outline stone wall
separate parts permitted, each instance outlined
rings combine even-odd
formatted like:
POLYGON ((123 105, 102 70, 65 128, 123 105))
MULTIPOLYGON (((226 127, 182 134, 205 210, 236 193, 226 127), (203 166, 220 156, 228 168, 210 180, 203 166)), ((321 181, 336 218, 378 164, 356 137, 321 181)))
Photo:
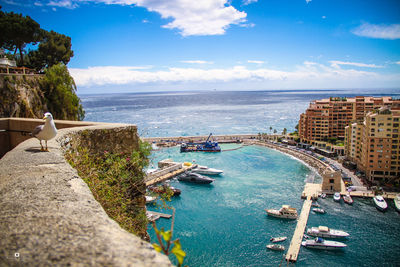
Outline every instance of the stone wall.
POLYGON ((94 198, 88 187, 73 168, 66 162, 63 152, 66 147, 73 145, 72 139, 78 140, 81 135, 81 145, 93 138, 97 138, 97 142, 90 142, 89 146, 97 151, 119 149, 127 145, 130 149, 137 146, 137 140, 136 127, 131 125, 119 125, 106 124, 100 125, 61 129, 55 139, 48 142, 50 152, 41 152, 38 140, 33 138, 26 140, 7 153, 0 161, 0 266, 172 266, 169 260, 166 256, 156 252, 150 244, 131 234, 122 229, 117 223, 109 218, 102 207, 94 198), (115 146, 109 143, 116 142, 115 146))

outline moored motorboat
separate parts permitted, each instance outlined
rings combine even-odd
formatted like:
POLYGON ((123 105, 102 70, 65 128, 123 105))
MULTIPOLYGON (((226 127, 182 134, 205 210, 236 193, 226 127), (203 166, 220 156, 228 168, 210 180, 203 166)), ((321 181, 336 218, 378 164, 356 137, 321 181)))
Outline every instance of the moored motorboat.
POLYGON ((265 209, 265 210, 269 216, 277 217, 278 218, 293 219, 297 219, 298 216, 297 211, 295 208, 291 207, 288 205, 282 205, 281 209, 277 210, 273 209, 265 209))
POLYGON ((265 246, 268 247, 266 248, 273 250, 281 251, 285 250, 285 247, 283 245, 275 244, 270 244, 265 246))
POLYGON ((343 198, 344 202, 350 205, 354 203, 352 202, 354 202, 349 193, 347 193, 347 194, 343 196, 343 198))
POLYGON ((219 175, 223 173, 223 171, 218 169, 212 168, 208 168, 210 167, 198 165, 196 168, 192 169, 192 172, 201 173, 199 174, 214 175, 219 175))
POLYGON ((150 196, 146 195, 145 197, 146 201, 146 204, 154 202, 156 199, 156 197, 154 196, 150 196))
POLYGON ((310 240, 302 241, 301 245, 308 248, 323 249, 332 250, 337 249, 341 249, 347 247, 347 245, 341 242, 324 240, 323 238, 319 237, 316 238, 312 240, 310 240))
POLYGON ((333 197, 334 201, 339 202, 340 202, 341 196, 339 192, 335 192, 333 197))
POLYGON ((373 200, 375 205, 377 209, 381 211, 385 211, 388 207, 387 203, 386 202, 382 196, 380 195, 378 195, 373 198, 373 200))
POLYGON ((215 180, 206 176, 201 175, 197 173, 191 172, 185 172, 177 177, 179 181, 192 182, 192 183, 203 184, 209 184, 213 182, 215 180))
POLYGON ((324 209, 320 208, 313 208, 313 210, 312 208, 313 212, 323 214, 327 213, 326 212, 324 209))
POLYGON ((319 196, 323 199, 327 198, 326 197, 326 193, 323 193, 319 196))
POLYGON ((315 207, 319 208, 321 206, 316 202, 314 202, 310 205, 313 207, 315 207))
POLYGON ((320 226, 318 227, 312 227, 307 229, 307 234, 311 236, 327 238, 344 238, 349 236, 349 233, 346 232, 341 230, 331 229, 325 226, 320 226))
POLYGON ((285 241, 287 238, 288 237, 274 237, 269 240, 274 243, 281 242, 285 241))
POLYGON ((400 211, 400 194, 397 194, 395 198, 394 197, 394 202, 395 208, 399 213, 400 211))

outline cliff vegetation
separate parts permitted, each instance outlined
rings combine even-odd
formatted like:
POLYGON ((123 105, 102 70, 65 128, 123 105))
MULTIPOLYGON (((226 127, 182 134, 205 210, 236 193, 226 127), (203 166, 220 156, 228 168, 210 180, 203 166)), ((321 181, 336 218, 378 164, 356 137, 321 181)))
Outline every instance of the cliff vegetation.
POLYGON ((70 75, 67 68, 62 62, 47 69, 45 75, 1 75, 0 78, 0 104, 0 117, 15 117, 38 118, 42 118, 44 113, 48 111, 52 113, 55 119, 74 120, 83 120, 85 114, 80 100, 76 93, 76 86, 73 79, 70 75))
POLYGON ((95 198, 102 206, 110 218, 118 222, 121 227, 145 240, 149 241, 149 237, 147 231, 147 224, 148 222, 145 211, 145 199, 144 197, 146 189, 144 182, 145 175, 144 168, 148 165, 149 161, 148 157, 151 149, 149 144, 144 142, 139 141, 139 148, 131 153, 118 153, 107 151, 94 155, 88 148, 82 147, 66 152, 66 159, 78 172, 81 178, 87 183, 95 198))

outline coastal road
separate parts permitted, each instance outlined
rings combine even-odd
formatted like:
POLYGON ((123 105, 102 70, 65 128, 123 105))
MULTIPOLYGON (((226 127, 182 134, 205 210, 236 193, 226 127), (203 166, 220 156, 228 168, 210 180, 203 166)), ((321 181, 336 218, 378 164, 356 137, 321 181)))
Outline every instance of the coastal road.
POLYGON ((343 174, 344 173, 347 176, 351 178, 353 185, 358 191, 367 191, 367 189, 363 184, 359 177, 357 176, 352 172, 346 168, 340 163, 332 159, 325 157, 325 158, 329 164, 332 164, 339 168, 343 174))

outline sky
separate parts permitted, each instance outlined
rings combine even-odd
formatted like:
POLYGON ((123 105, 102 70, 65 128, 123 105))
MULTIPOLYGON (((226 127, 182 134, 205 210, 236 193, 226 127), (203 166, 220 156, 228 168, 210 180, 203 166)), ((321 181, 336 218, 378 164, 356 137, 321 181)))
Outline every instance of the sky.
POLYGON ((40 24, 43 29, 56 31, 71 37, 74 56, 68 64, 68 68, 76 83, 79 94, 92 93, 140 92, 155 91, 311 89, 392 88, 400 88, 400 0, 193 0, 0 0, 3 11, 20 13, 28 15, 40 24))

